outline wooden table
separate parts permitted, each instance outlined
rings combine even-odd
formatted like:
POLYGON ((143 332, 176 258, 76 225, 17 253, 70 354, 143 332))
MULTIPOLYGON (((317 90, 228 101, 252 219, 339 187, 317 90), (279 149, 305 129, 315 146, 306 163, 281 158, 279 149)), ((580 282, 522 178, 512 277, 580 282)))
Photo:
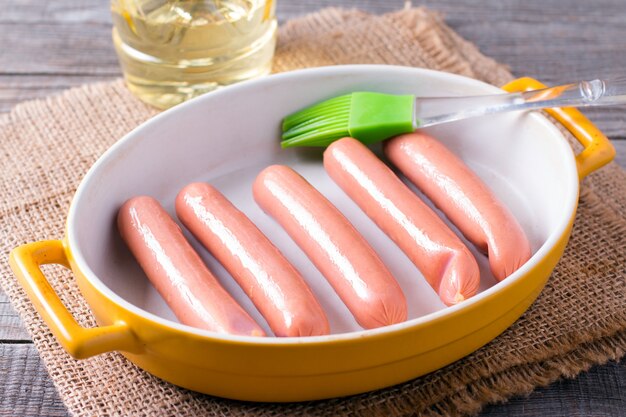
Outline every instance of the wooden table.
MULTIPOLYGON (((449 25, 475 44, 487 55, 510 66, 514 74, 533 76, 548 84, 626 74, 626 5, 624 0, 529 0, 426 0, 418 3, 443 12, 449 25)), ((4 2, 0 18, 0 113, 5 112, 20 101, 46 96, 73 86, 119 76, 120 72, 110 39, 111 23, 107 0, 23 0, 15 2, 4 2)), ((593 368, 572 380, 562 380, 535 391, 527 397, 512 398, 507 404, 487 406, 481 416, 599 416, 626 416, 626 360, 593 368)), ((0 292, 0 416, 63 416, 67 414, 27 333, 5 295, 0 292)), ((326 6, 355 7, 377 13, 396 10, 404 6, 402 0, 278 0, 278 15, 280 22, 326 6)), ((626 106, 585 111, 613 141, 618 151, 617 161, 626 168, 626 106)))

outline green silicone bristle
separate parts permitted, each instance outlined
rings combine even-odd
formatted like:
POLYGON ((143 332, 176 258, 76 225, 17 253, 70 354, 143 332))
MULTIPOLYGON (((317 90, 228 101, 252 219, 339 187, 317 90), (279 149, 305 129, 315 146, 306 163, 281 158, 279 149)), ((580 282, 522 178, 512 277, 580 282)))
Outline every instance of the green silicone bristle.
POLYGON ((304 109, 286 117, 283 121, 282 130, 283 130, 281 146, 285 148, 299 146, 327 146, 335 140, 348 136, 353 137, 365 143, 373 143, 399 134, 413 132, 413 96, 403 96, 364 92, 357 92, 350 94, 336 97, 304 109))
POLYGON ((281 146, 284 148, 296 146, 326 146, 336 140, 336 136, 343 137, 349 135, 348 128, 350 110, 351 94, 336 97, 304 109, 286 117, 283 121, 282 128, 283 132, 281 146))
POLYGON ((349 112, 350 108, 351 94, 340 96, 321 102, 292 114, 284 118, 282 126, 283 132, 290 130, 293 127, 306 122, 312 118, 321 115, 327 115, 334 112, 343 110, 349 112))

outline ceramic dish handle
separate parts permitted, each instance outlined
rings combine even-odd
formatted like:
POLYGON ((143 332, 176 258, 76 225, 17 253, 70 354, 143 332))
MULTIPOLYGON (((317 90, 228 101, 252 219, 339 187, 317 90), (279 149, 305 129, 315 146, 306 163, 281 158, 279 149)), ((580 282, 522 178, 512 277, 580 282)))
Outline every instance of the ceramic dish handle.
POLYGON ((117 350, 134 351, 137 343, 135 337, 127 324, 120 321, 111 325, 92 328, 86 328, 79 325, 64 305, 42 272, 40 266, 46 264, 59 264, 69 269, 69 264, 62 240, 49 240, 26 244, 13 249, 10 255, 10 264, 20 283, 33 303, 35 307, 62 346, 75 358, 85 358, 109 351, 117 350))
MULTIPOLYGON (((568 107, 570 108, 557 108, 545 109, 545 111, 559 121, 565 128, 571 132, 584 148, 576 157, 576 161, 579 178, 581 180, 589 174, 610 162, 615 157, 615 149, 607 137, 590 121, 576 108, 568 107)), ((525 77, 512 81, 501 88, 509 92, 519 92, 547 88, 547 86, 536 80, 528 77, 525 77)))

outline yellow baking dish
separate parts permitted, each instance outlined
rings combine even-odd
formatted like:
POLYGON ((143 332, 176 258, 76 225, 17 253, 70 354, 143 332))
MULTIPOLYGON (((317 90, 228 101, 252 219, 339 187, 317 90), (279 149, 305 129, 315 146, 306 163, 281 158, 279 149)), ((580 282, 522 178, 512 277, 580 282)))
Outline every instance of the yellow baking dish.
MULTIPOLYGON (((575 216, 580 179, 612 159, 615 153, 608 139, 575 109, 556 109, 550 112, 579 139, 585 149, 576 156, 559 130, 539 112, 493 115, 428 129, 468 163, 514 212, 530 238, 534 254, 529 262, 504 281, 496 284, 482 255, 477 254, 482 269, 480 294, 455 307, 445 307, 410 262, 324 174, 319 150, 279 149, 279 122, 283 116, 319 100, 356 90, 435 96, 488 94, 503 90, 460 76, 415 68, 364 65, 317 68, 286 73, 236 85, 196 99, 158 115, 121 139, 96 162, 82 181, 69 210, 65 239, 35 242, 14 249, 10 257, 11 266, 31 300, 56 337, 70 354, 78 359, 117 350, 141 368, 169 382, 196 391, 234 399, 261 401, 297 401, 343 396, 389 386, 434 371, 478 349, 513 323, 536 299, 565 249, 575 216), (333 335, 298 338, 260 338, 222 335, 181 325, 132 259, 116 232, 115 219, 117 209, 129 197, 145 193, 156 197, 172 214, 174 196, 183 185, 196 180, 210 181, 219 188, 265 232, 305 276, 329 314, 333 335), (334 202, 373 245, 398 279, 409 300, 409 321, 375 330, 361 330, 313 266, 277 225, 264 215, 252 200, 250 186, 255 174, 272 162, 292 165, 334 202), (39 268, 41 264, 58 263, 71 269, 100 326, 94 328, 82 328, 65 308, 39 268)), ((192 242, 229 290, 249 312, 266 326, 248 299, 208 253, 192 242)), ((540 87, 534 80, 522 79, 503 87, 509 91, 540 87)))

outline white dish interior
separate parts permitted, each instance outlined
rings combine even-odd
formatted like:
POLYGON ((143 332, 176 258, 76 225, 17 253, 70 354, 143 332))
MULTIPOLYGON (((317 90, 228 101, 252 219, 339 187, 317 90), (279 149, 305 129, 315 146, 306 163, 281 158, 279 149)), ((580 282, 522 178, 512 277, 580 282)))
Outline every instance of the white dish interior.
MULTIPOLYGON (((397 328, 445 314, 477 300, 518 278, 544 255, 565 230, 577 203, 578 181, 571 149, 557 129, 539 114, 509 114, 490 116, 444 125, 426 130, 465 160, 511 209, 530 238, 534 256, 526 265, 502 283, 497 284, 489 270, 487 259, 469 244, 481 266, 481 294, 461 305, 447 309, 410 261, 327 176, 321 163, 322 149, 299 149, 281 150, 279 146, 279 125, 283 116, 318 101, 347 92, 361 90, 429 96, 474 95, 502 92, 496 88, 459 76, 411 68, 384 66, 342 66, 292 72, 234 86, 196 99, 161 114, 127 135, 108 151, 92 168, 79 187, 68 216, 68 237, 74 258, 82 271, 103 293, 128 309, 185 330, 217 337, 233 338, 180 325, 168 307, 140 269, 119 237, 115 220, 118 209, 126 199, 138 195, 150 195, 158 199, 173 216, 173 198, 183 186, 193 181, 206 181, 216 186, 265 233, 305 277, 328 314, 333 335, 362 330, 322 276, 283 230, 256 205, 252 198, 251 185, 256 174, 267 165, 278 163, 289 165, 305 177, 340 209, 372 245, 398 280, 408 300, 410 322, 389 327, 397 328)), ((187 232, 189 239, 227 289, 269 333, 269 328, 242 290, 209 253, 187 232)))

